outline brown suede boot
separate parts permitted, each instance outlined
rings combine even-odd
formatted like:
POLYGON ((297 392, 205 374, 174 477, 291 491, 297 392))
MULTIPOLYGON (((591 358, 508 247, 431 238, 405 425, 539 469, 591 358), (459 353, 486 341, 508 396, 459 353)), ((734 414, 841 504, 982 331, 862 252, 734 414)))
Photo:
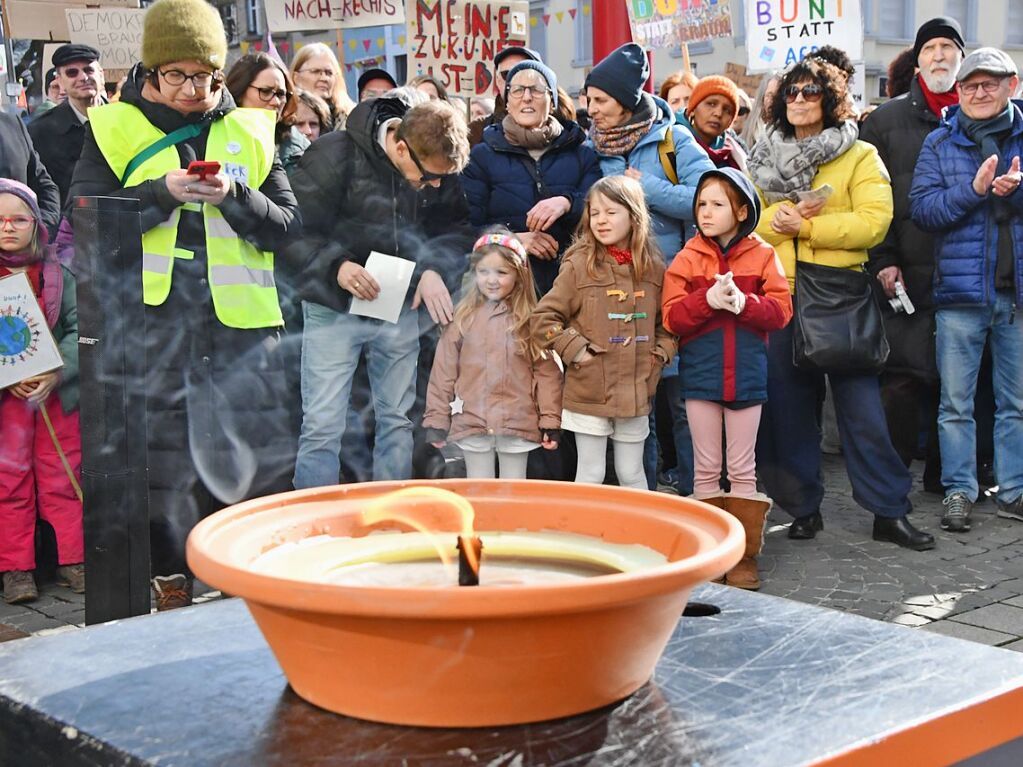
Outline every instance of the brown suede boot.
MULTIPOLYGON (((706 498, 698 498, 695 496, 687 496, 691 499, 700 501, 716 507, 725 511, 728 511, 726 504, 727 498, 723 495, 706 498)), ((713 583, 725 583, 725 576, 720 577, 712 580, 713 583)))
POLYGON ((725 577, 725 584, 748 590, 758 590, 761 586, 757 565, 757 556, 762 549, 766 516, 773 504, 772 500, 766 496, 760 494, 752 498, 742 498, 728 495, 725 499, 725 509, 740 521, 746 533, 746 544, 743 558, 725 577))

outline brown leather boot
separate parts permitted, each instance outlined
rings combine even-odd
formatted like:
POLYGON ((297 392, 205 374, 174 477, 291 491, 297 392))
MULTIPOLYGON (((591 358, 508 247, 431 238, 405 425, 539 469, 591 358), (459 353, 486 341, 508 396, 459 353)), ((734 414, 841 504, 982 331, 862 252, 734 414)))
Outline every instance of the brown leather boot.
POLYGON ((757 556, 762 549, 766 516, 773 504, 772 500, 766 496, 760 494, 752 498, 742 498, 728 495, 725 499, 725 509, 740 521, 746 533, 746 544, 743 558, 725 577, 725 584, 748 590, 758 590, 761 586, 757 565, 757 556))
MULTIPOLYGON (((727 499, 724 495, 707 498, 698 498, 695 496, 687 496, 691 499, 700 501, 716 507, 725 511, 728 511, 726 504, 727 499)), ((725 576, 720 577, 712 580, 713 583, 725 583, 725 576)))

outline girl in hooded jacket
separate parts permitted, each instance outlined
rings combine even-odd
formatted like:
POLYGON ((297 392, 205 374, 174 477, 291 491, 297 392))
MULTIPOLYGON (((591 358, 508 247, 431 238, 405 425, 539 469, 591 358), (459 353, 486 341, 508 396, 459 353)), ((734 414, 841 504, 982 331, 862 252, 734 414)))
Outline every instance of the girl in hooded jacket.
POLYGON ((784 271, 774 249, 753 232, 760 217, 760 203, 752 183, 736 169, 725 168, 704 173, 698 184, 693 210, 698 232, 675 258, 665 277, 662 309, 665 327, 679 336, 681 387, 692 434, 695 460, 694 498, 722 508, 740 520, 747 534, 743 559, 724 577, 727 584, 753 590, 760 588, 756 558, 762 546, 764 522, 772 501, 756 491, 755 447, 762 405, 767 399, 767 333, 784 327, 792 317, 792 304, 784 271), (726 460, 731 493, 725 493, 720 486, 722 455, 722 425, 727 439, 726 460))
POLYGON ((648 435, 651 404, 663 366, 671 360, 676 350, 675 340, 661 322, 660 299, 665 265, 651 232, 650 219, 641 184, 628 176, 604 177, 591 187, 573 244, 566 253, 552 289, 538 302, 531 325, 534 342, 557 353, 566 369, 561 428, 574 432, 578 456, 576 482, 601 484, 604 480, 608 436, 614 442, 614 470, 620 485, 647 490, 643 464, 644 442, 648 435))
POLYGON ((502 478, 525 478, 528 452, 538 447, 554 451, 560 440, 562 376, 552 358, 530 339, 529 320, 537 301, 525 245, 506 229, 494 229, 478 238, 469 259, 472 279, 438 345, 430 377, 423 425, 427 430, 427 438, 437 449, 452 441, 462 449, 468 478, 495 478, 495 452, 498 459, 502 478))
MULTIPOLYGON (((47 246, 47 230, 42 220, 35 193, 25 185, 11 179, 0 179, 0 278, 23 272, 27 276, 59 348, 64 365, 60 369, 32 376, 0 390, 0 569, 3 573, 4 598, 9 604, 31 601, 39 596, 34 578, 36 516, 50 523, 55 533, 58 558, 57 582, 81 594, 85 589, 82 503, 78 491, 81 458, 78 413, 78 375, 76 286, 72 274, 57 262, 52 249, 47 246)), ((11 332, 2 332, 2 355, 10 357, 24 351, 26 339, 16 328, 29 329, 19 317, 7 316, 2 326, 11 332)))

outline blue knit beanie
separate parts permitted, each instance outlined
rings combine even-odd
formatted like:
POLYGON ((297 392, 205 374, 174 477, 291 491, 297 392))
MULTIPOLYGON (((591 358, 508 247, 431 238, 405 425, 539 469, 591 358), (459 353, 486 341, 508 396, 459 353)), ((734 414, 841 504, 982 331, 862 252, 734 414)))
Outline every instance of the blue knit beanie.
POLYGON ((585 80, 584 87, 594 87, 604 91, 629 111, 635 111, 641 101, 644 85, 649 77, 649 66, 646 54, 640 46, 634 43, 628 43, 619 47, 596 65, 585 80))
POLYGON ((530 60, 524 60, 513 66, 506 79, 504 97, 505 103, 508 103, 510 89, 512 80, 518 72, 526 70, 534 70, 543 76, 546 81, 551 94, 552 104, 552 109, 556 109, 558 105, 557 78, 555 72, 550 68, 541 62, 530 60))

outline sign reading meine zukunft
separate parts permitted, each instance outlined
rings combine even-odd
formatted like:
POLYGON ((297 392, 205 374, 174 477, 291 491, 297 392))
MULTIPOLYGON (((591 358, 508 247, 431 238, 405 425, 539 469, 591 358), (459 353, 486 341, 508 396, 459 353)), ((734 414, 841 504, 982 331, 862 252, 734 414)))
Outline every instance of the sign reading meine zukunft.
POLYGON ((528 0, 499 0, 492 2, 481 2, 477 0, 409 0, 406 9, 409 77, 430 73, 439 79, 450 94, 465 96, 486 95, 492 93, 494 56, 508 46, 527 46, 529 6, 528 0))
POLYGON ((746 24, 749 71, 763 71, 782 68, 798 61, 806 54, 826 44, 832 45, 845 51, 854 62, 863 58, 863 27, 859 0, 746 0, 746 24))

